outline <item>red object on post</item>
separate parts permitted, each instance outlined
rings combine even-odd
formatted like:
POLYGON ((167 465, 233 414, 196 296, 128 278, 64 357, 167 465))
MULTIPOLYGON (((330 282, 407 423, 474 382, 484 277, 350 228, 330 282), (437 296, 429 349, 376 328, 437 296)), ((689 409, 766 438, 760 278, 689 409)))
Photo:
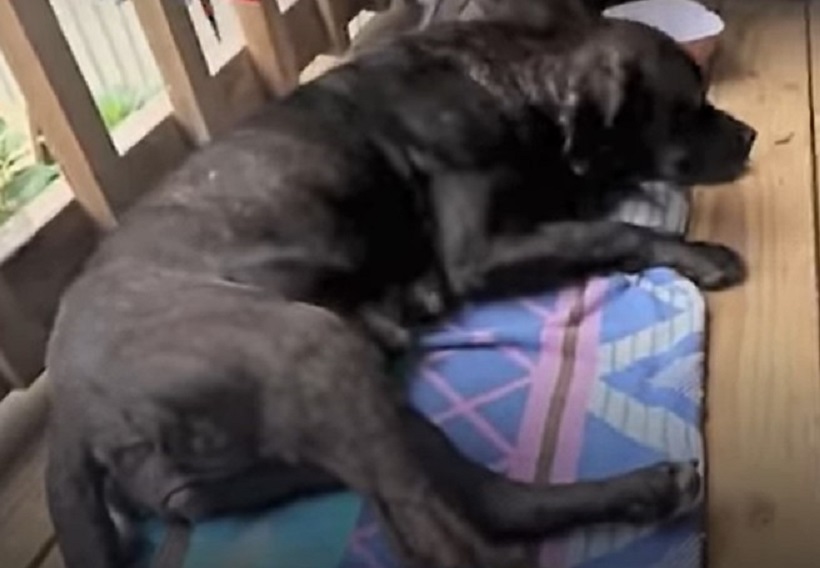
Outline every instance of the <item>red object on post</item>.
POLYGON ((221 33, 220 33, 213 5, 212 0, 200 0, 200 4, 212 28, 217 39, 221 41, 221 33))

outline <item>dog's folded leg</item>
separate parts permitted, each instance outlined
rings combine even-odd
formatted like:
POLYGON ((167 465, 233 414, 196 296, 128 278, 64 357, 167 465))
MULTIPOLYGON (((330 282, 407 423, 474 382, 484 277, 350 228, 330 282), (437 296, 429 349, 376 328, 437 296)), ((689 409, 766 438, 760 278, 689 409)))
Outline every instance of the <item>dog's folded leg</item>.
POLYGON ((700 478, 696 465, 690 462, 660 464, 603 480, 557 485, 524 484, 512 481, 475 464, 459 453, 442 432, 428 422, 416 412, 408 408, 405 412, 403 423, 411 438, 413 451, 423 461, 426 470, 443 494, 458 504, 468 518, 488 534, 500 539, 541 538, 552 533, 595 522, 651 523, 673 517, 692 508, 700 494, 700 478))
POLYGON ((387 351, 392 354, 402 353, 411 346, 412 333, 400 323, 398 317, 392 317, 377 306, 365 306, 358 310, 359 319, 369 335, 387 351))
POLYGON ((66 568, 124 568, 128 564, 116 546, 121 542, 105 501, 105 473, 101 465, 96 462, 74 428, 60 428, 53 417, 46 476, 46 484, 49 510, 53 521, 66 568))
POLYGON ((436 322, 453 307, 454 301, 449 295, 443 276, 432 271, 403 287, 399 287, 380 302, 361 305, 355 312, 356 319, 361 323, 369 335, 391 354, 403 354, 412 346, 413 334, 409 329, 414 326, 420 326, 436 322))
POLYGON ((657 266, 667 266, 675 269, 704 289, 718 290, 740 283, 745 277, 745 262, 736 252, 720 244, 699 242, 687 242, 677 237, 664 235, 649 229, 615 221, 563 221, 543 225, 536 233, 504 236, 495 239, 472 280, 480 283, 484 293, 491 291, 501 294, 508 294, 561 284, 571 279, 582 278, 611 271, 634 272, 657 266))
POLYGON ((488 171, 457 171, 438 174, 433 177, 430 190, 436 229, 436 244, 449 290, 455 297, 463 297, 466 292, 481 284, 475 280, 480 275, 478 268, 486 255, 489 247, 489 219, 493 193, 499 188, 513 183, 508 173, 494 170, 488 171))

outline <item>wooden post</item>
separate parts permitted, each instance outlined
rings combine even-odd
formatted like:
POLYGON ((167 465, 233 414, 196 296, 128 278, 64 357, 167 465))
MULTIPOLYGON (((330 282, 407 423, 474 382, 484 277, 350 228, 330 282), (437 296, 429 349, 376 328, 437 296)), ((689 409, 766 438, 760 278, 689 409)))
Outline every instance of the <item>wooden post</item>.
POLYGON ((116 191, 118 185, 130 183, 129 176, 118 176, 116 167, 119 158, 100 116, 88 87, 77 65, 48 0, 1 0, 0 5, 0 45, 32 112, 36 116, 80 204, 101 228, 109 229, 117 225, 105 194, 116 191))
POLYGON ((175 115, 186 132, 196 144, 203 144, 211 139, 214 133, 223 125, 220 118, 221 97, 215 88, 186 6, 184 0, 135 0, 133 5, 167 88, 175 115))
POLYGON ((349 11, 349 7, 343 4, 347 4, 348 0, 316 0, 321 16, 331 44, 332 53, 339 55, 345 52, 350 47, 350 37, 348 31, 348 21, 346 16, 349 11))
POLYGON ((299 72, 294 47, 283 16, 275 0, 236 0, 233 5, 245 36, 247 48, 256 68, 267 88, 271 93, 282 96, 292 90, 299 83, 299 72))

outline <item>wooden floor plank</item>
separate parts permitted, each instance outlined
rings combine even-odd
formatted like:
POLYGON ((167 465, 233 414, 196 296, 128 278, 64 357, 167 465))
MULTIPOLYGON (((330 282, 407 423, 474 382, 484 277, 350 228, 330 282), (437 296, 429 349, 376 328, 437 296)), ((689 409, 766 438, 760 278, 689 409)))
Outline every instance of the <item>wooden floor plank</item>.
POLYGON ((45 499, 44 477, 45 449, 44 434, 41 430, 33 437, 31 446, 17 458, 14 464, 4 464, 0 482, 0 565, 4 568, 24 568, 30 566, 33 561, 41 556, 52 540, 53 531, 47 511, 45 499))
POLYGON ((814 207, 805 4, 794 0, 724 0, 721 12, 728 23, 726 42, 716 68, 715 101, 753 124, 760 130, 751 174, 731 188, 700 191, 695 213, 695 235, 729 243, 745 253, 750 265, 750 279, 743 287, 709 297, 712 319, 710 328, 707 432, 709 459, 709 568, 817 567, 820 563, 820 377, 814 207))
MULTIPOLYGON (((809 9, 808 13, 809 53, 810 63, 809 70, 811 94, 810 100, 811 104, 813 135, 814 144, 812 148, 815 167, 815 195, 820 189, 818 185, 818 167, 820 167, 820 0, 808 0, 809 9)), ((820 199, 815 199, 815 210, 816 219, 820 219, 820 199)), ((820 234, 816 234, 818 245, 820 251, 820 234)))

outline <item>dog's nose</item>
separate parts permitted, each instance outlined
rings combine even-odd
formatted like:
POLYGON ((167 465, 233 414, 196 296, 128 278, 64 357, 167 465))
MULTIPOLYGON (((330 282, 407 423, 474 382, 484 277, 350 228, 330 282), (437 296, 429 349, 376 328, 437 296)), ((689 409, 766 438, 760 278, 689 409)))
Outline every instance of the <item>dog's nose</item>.
POLYGON ((744 126, 741 132, 741 138, 743 146, 744 151, 747 155, 750 153, 757 136, 756 130, 751 127, 743 125, 744 126))

